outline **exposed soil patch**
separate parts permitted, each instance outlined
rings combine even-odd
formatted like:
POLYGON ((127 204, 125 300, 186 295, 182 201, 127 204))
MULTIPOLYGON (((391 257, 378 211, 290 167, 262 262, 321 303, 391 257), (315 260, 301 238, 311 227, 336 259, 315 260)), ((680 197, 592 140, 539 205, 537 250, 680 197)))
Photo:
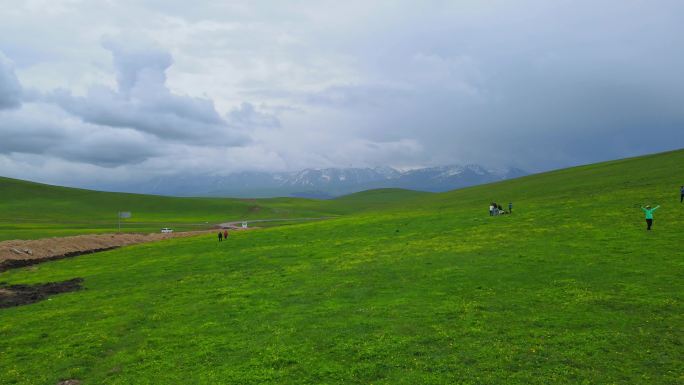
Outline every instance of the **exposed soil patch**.
POLYGON ((0 308, 4 308, 29 304, 41 301, 52 295, 68 292, 75 291, 82 289, 81 283, 83 282, 83 278, 75 278, 70 280, 59 282, 52 282, 40 284, 26 285, 28 284, 9 285, 0 282, 0 308))
POLYGON ((123 246, 134 244, 157 241, 172 238, 187 237, 207 233, 207 231, 188 231, 190 232, 160 233, 145 234, 139 233, 107 234, 73 236, 69 237, 49 238, 34 240, 14 240, 0 242, 0 272, 15 268, 28 266, 48 261, 108 250, 123 246))

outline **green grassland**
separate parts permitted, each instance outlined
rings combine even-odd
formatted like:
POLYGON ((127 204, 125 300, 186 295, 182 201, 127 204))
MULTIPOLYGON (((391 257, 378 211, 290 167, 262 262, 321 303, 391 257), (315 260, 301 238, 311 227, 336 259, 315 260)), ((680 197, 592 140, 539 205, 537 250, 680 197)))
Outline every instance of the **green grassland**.
POLYGON ((661 154, 574 168, 440 194, 395 198, 396 191, 370 192, 346 199, 382 203, 377 210, 355 207, 354 213, 332 220, 237 233, 220 245, 211 235, 143 244, 2 273, 0 282, 35 283, 83 277, 85 289, 31 305, 0 310, 0 384, 55 384, 59 379, 76 378, 87 384, 675 384, 684 383, 684 205, 679 203, 678 188, 684 181, 684 150, 661 154), (647 233, 640 204, 660 204, 653 231, 647 233), (491 201, 514 204, 513 215, 489 217, 486 208, 491 201))
MULTIPOLYGON (((17 239, 32 239, 57 236, 117 231, 117 212, 129 210, 133 214, 132 218, 123 220, 123 232, 155 232, 164 227, 171 227, 177 230, 197 230, 209 228, 218 223, 248 219, 319 217, 333 216, 378 206, 374 194, 356 194, 338 201, 334 200, 329 201, 295 198, 249 199, 203 198, 182 198, 103 192, 52 186, 0 177, 0 240, 17 239)), ((427 194, 404 190, 391 190, 387 195, 399 199, 421 196, 427 194)), ((276 225, 264 222, 263 226, 276 225)))

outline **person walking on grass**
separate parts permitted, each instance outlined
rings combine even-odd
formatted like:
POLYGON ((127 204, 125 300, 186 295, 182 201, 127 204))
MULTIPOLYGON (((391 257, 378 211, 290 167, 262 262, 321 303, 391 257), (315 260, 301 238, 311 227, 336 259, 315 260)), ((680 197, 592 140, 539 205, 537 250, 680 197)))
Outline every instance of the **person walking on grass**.
POLYGON ((221 242, 222 242, 223 234, 220 230, 218 233, 218 241, 221 242))
POLYGON ((228 234, 227 230, 224 230, 223 235, 223 237, 226 241, 228 238, 228 234))
POLYGON ((513 206, 512 202, 509 202, 508 206, 509 210, 509 214, 512 214, 512 210, 513 206))
POLYGON ((645 208, 641 207, 644 212, 645 212, 645 216, 647 225, 647 230, 649 230, 650 232, 653 223, 654 215, 653 217, 653 212, 657 210, 660 206, 659 205, 655 207, 651 208, 652 207, 648 204, 645 208))
POLYGON ((684 185, 680 187, 680 202, 681 204, 684 200, 684 185))

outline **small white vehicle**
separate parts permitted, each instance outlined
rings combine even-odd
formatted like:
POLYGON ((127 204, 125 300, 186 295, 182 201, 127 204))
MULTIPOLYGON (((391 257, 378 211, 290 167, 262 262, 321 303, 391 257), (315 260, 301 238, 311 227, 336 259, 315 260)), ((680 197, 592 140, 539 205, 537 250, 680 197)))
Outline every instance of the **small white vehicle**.
POLYGON ((173 229, 169 228, 162 228, 161 231, 161 233, 172 233, 173 231, 173 229))

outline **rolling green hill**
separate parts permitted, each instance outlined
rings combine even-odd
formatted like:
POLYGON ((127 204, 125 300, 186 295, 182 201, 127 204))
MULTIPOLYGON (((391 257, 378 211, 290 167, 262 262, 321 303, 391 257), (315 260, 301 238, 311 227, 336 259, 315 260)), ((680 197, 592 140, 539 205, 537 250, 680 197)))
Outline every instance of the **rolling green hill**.
POLYGON ((393 188, 384 188, 365 191, 342 196, 329 201, 331 206, 336 208, 340 212, 349 214, 364 211, 379 211, 405 204, 407 202, 417 201, 434 195, 433 193, 393 188))
MULTIPOLYGON (((371 211, 366 207, 338 219, 238 233, 219 245, 211 236, 164 241, 53 262, 0 274, 0 281, 16 284, 83 278, 85 290, 61 295, 30 305, 0 310, 0 384, 54 384, 61 379, 76 378, 87 384, 265 384, 681 384, 684 380, 684 240, 684 204, 680 204, 678 188, 684 181, 684 151, 673 152, 584 166, 440 194, 409 195, 371 211), (659 204, 653 231, 647 233, 640 204, 659 204), (490 217, 486 210, 490 201, 514 204, 513 215, 490 217)), ((348 201, 387 202, 380 191, 346 197, 348 201)))
MULTIPOLYGON (((117 230, 117 212, 129 210, 133 214, 132 218, 123 221, 123 232, 154 232, 163 227, 172 227, 177 230, 192 230, 208 228, 217 223, 247 219, 318 217, 339 215, 379 205, 377 194, 370 192, 328 201, 294 198, 250 199, 208 198, 179 198, 133 194, 102 192, 54 186, 0 177, 0 240, 15 239, 32 239, 55 236, 91 233, 113 232, 117 230)), ((395 189, 381 194, 391 202, 413 196, 419 196, 425 193, 395 189)))

